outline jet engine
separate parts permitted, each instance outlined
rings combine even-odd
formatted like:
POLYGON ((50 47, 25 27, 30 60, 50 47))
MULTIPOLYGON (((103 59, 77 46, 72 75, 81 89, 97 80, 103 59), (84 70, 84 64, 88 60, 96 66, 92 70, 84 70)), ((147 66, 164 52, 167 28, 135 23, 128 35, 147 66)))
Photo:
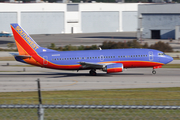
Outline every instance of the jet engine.
POLYGON ((108 73, 112 73, 121 72, 123 71, 123 64, 121 63, 116 63, 114 64, 107 65, 103 68, 103 72, 104 71, 108 73))

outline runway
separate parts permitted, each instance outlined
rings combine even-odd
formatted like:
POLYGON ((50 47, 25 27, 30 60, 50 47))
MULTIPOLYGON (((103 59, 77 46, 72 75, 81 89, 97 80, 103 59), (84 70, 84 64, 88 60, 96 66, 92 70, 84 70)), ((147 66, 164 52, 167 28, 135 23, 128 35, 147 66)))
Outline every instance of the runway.
POLYGON ((179 87, 180 85, 180 69, 176 69, 166 68, 157 69, 157 74, 155 75, 151 74, 152 68, 140 68, 128 69, 121 73, 107 74, 106 73, 101 71, 97 71, 97 76, 92 76, 88 75, 89 71, 70 71, 54 70, 42 68, 34 67, 22 67, 2 66, 1 69, 6 68, 7 68, 12 71, 8 71, 0 72, 0 92, 10 92, 33 91, 37 91, 37 83, 36 81, 39 77, 41 84, 41 88, 43 91, 66 90, 83 90, 106 89, 112 89, 135 88, 145 88, 168 87, 179 87), (25 72, 22 70, 25 69, 25 72))

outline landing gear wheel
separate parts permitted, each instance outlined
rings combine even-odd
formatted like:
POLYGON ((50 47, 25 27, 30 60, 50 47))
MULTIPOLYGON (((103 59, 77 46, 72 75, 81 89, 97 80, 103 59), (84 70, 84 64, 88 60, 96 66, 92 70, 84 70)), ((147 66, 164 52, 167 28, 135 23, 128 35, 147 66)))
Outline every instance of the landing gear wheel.
POLYGON ((156 74, 156 71, 154 70, 153 69, 152 74, 156 74))
POLYGON ((89 73, 91 76, 96 76, 97 74, 95 70, 90 70, 89 73))

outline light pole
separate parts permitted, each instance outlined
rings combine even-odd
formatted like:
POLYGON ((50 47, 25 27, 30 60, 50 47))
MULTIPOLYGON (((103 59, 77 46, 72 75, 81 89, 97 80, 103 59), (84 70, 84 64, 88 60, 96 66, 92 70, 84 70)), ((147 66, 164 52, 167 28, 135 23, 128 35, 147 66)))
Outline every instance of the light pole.
POLYGON ((142 41, 142 20, 143 18, 141 14, 139 16, 139 32, 140 36, 139 34, 139 40, 142 41))

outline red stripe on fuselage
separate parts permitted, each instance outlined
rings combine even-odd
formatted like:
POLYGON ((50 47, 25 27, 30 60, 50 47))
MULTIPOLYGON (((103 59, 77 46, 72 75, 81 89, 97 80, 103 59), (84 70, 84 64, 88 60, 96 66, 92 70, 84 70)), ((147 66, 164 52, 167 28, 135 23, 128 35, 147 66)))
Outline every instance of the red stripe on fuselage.
POLYGON ((160 66, 165 64, 161 63, 148 61, 109 61, 107 62, 100 62, 100 64, 111 63, 122 63, 124 67, 124 68, 128 68, 143 67, 147 67, 160 66))
POLYGON ((147 61, 119 61, 119 63, 122 63, 125 68, 129 68, 142 67, 151 67, 156 66, 163 65, 165 64, 155 62, 147 61))

